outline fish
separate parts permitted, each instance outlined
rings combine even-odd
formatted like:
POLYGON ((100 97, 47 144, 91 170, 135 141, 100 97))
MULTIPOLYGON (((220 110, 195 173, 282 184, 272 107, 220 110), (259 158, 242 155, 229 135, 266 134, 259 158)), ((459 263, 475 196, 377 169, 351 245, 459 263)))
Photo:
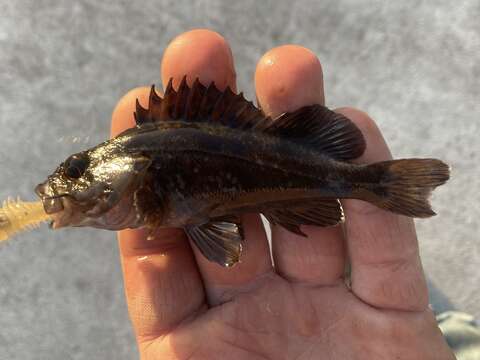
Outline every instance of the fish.
POLYGON ((366 201, 382 209, 405 216, 423 218, 435 215, 428 200, 432 190, 449 179, 450 167, 439 159, 415 158, 384 161, 371 164, 358 164, 351 162, 365 153, 365 140, 359 128, 348 118, 320 104, 309 105, 273 118, 265 114, 241 93, 236 94, 229 88, 220 91, 213 82, 205 86, 197 79, 189 86, 185 76, 175 90, 170 79, 162 97, 152 85, 147 108, 142 107, 137 99, 134 114, 136 125, 97 146, 71 155, 42 183, 35 188, 54 229, 71 226, 85 226, 113 230, 144 227, 152 234, 160 227, 182 228, 206 259, 228 268, 240 261, 244 236, 241 218, 244 213, 261 213, 273 225, 280 226, 297 235, 306 236, 300 225, 333 226, 343 223, 345 217, 340 199, 356 199, 366 201))

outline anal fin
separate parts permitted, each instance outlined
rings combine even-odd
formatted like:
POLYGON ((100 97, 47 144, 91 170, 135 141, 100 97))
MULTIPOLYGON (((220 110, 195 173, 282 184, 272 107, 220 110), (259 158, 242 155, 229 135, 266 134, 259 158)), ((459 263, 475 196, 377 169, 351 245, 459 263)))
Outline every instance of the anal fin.
POLYGON ((336 225, 344 221, 344 216, 342 207, 338 199, 315 199, 311 200, 294 202, 280 202, 261 212, 272 225, 279 225, 294 233, 303 236, 307 235, 300 230, 300 225, 312 225, 324 227, 336 225))
POLYGON ((229 267, 234 265, 239 262, 240 256, 242 250, 243 234, 243 229, 239 220, 230 217, 214 219, 207 223, 199 225, 189 225, 185 227, 185 231, 190 238, 195 244, 203 255, 209 260, 217 263, 225 267, 229 267))

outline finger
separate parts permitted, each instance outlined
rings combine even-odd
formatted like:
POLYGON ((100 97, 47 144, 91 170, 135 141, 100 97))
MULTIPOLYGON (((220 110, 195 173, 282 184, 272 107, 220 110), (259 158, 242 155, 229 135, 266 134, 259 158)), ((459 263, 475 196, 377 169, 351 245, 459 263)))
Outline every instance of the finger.
POLYGON ((219 89, 224 89, 228 86, 235 91, 236 89, 236 75, 234 67, 233 58, 230 47, 222 36, 215 32, 203 29, 197 29, 182 34, 174 39, 168 46, 163 56, 161 67, 161 75, 164 86, 168 83, 169 79, 173 78, 173 86, 177 87, 184 76, 187 75, 187 80, 190 86, 197 77, 202 84, 209 85, 213 80, 219 89))
MULTIPOLYGON (((213 81, 222 90, 229 86, 235 90, 235 72, 231 50, 225 39, 215 32, 204 30, 194 30, 181 35, 172 41, 166 50, 162 64, 162 79, 164 86, 172 77, 174 86, 180 82, 184 75, 187 75, 187 81, 190 85, 197 76, 205 86, 213 81)), ((196 246, 193 246, 199 268, 202 275, 209 302, 213 305, 229 300, 244 287, 248 287, 258 276, 271 270, 271 264, 268 243, 263 226, 258 215, 249 215, 244 217, 242 222, 244 227, 245 239, 240 263, 231 268, 224 268, 215 263, 209 262, 199 251, 196 246)))
MULTIPOLYGON (((192 252, 183 232, 177 229, 165 229, 157 233, 154 240, 146 240, 146 233, 141 230, 128 230, 120 231, 118 235, 127 302, 131 319, 139 341, 160 336, 180 322, 205 307, 203 285, 192 252)), ((137 97, 145 108, 148 104, 149 89, 143 87, 132 90, 121 99, 114 110, 112 117, 111 133, 113 137, 125 129, 134 126, 133 113, 137 97)))
MULTIPOLYGON (((275 48, 268 52, 262 57, 257 66, 255 78, 257 97, 262 108, 267 114, 275 116, 281 113, 295 110, 303 106, 317 103, 324 104, 323 79, 322 69, 318 58, 309 50, 299 46, 288 45, 275 48)), ((340 227, 323 228, 303 225, 302 229, 309 237, 302 237, 291 233, 276 225, 272 230, 272 243, 274 263, 276 271, 284 277, 292 281, 309 283, 315 285, 325 285, 339 282, 344 272, 345 258, 343 235, 340 227)))
MULTIPOLYGON (((346 200, 344 204, 346 219, 346 236, 352 268, 352 291, 364 301, 373 306, 384 308, 406 310, 424 310, 428 304, 428 296, 426 283, 422 268, 413 220, 407 217, 393 214, 380 209, 368 203, 357 200, 346 200)), ((374 121, 363 112, 350 108, 336 110, 351 119, 361 130, 366 140, 367 147, 363 156, 356 161, 363 163, 369 163, 392 159, 391 155, 387 145, 374 121)))

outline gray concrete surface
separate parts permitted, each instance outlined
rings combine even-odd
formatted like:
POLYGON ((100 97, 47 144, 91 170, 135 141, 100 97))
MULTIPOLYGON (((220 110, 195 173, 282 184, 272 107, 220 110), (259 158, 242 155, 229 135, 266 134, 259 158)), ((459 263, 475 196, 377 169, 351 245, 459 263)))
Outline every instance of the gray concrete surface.
MULTIPOLYGON (((309 47, 319 55, 324 67, 327 104, 331 106, 353 105, 368 112, 377 120, 396 156, 435 156, 445 160, 453 166, 453 180, 434 194, 434 206, 440 215, 433 219, 417 222, 422 256, 431 287, 432 303, 439 309, 456 308, 480 316, 480 246, 479 239, 480 193, 479 146, 480 124, 480 5, 479 1, 311 1, 141 1, 106 1, 0 0, 0 199, 14 194, 33 199, 32 187, 69 153, 102 140, 108 136, 110 114, 118 98, 130 88, 158 81, 160 55, 172 37, 191 28, 206 27, 219 31, 230 41, 235 56, 239 87, 253 98, 252 79, 256 61, 268 48, 285 43, 296 43, 309 47)), ((136 359, 137 355, 125 305, 115 235, 109 232, 79 229, 53 232, 44 227, 0 246, 0 359, 136 359)))

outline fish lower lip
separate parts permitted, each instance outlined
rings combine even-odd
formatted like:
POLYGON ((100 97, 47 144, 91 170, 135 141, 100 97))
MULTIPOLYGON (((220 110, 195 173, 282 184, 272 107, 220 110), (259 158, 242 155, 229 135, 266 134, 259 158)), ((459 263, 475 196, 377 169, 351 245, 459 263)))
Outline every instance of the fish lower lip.
POLYGON ((63 221, 61 216, 57 216, 59 217, 54 217, 52 221, 48 224, 49 228, 53 229, 54 230, 61 228, 66 226, 65 222, 63 221))
POLYGON ((51 221, 49 223, 49 227, 52 229, 58 229, 66 226, 70 223, 71 213, 71 212, 68 206, 68 203, 63 203, 61 204, 62 210, 57 211, 50 214, 51 221))

